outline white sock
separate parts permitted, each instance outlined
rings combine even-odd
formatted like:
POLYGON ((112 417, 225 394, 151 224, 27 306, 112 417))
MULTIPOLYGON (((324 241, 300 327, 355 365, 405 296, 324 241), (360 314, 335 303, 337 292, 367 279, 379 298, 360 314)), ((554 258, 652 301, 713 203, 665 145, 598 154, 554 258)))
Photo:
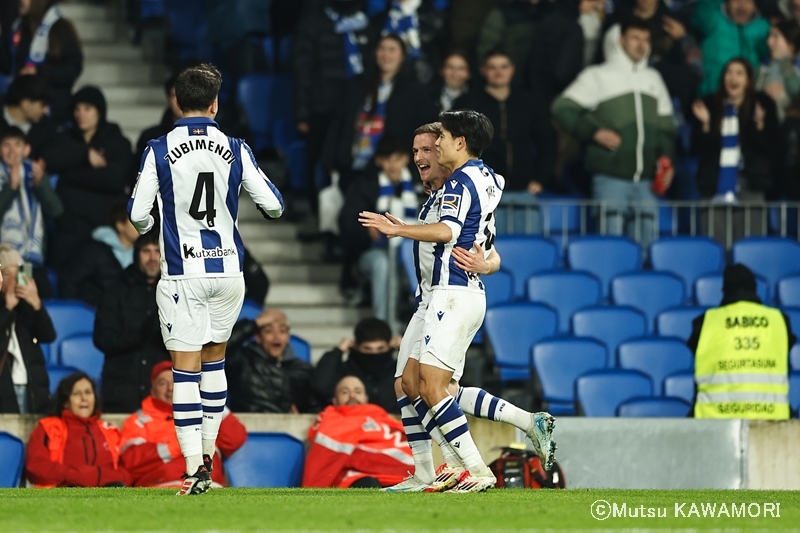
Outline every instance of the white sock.
POLYGON ((501 398, 495 396, 482 389, 474 387, 460 387, 456 399, 463 412, 477 417, 510 424, 524 431, 529 431, 532 419, 530 413, 501 398))
POLYGON ((415 465, 415 474, 419 479, 425 483, 432 483, 435 478, 435 471, 432 454, 432 448, 431 437, 422 425, 421 425, 416 412, 409 399, 405 395, 397 400, 398 405, 401 411, 402 422, 408 443, 411 449, 415 465))
POLYGON ((488 474, 489 470, 482 458, 470 434, 465 416, 458 404, 452 396, 448 396, 431 408, 434 417, 446 440, 452 447, 454 452, 458 455, 462 462, 472 475, 482 476, 488 474))
POLYGON ((174 384, 173 389, 173 413, 178 441, 183 455, 186 459, 187 467, 187 474, 192 475, 202 463, 202 432, 203 410, 198 384, 202 373, 180 370, 173 367, 174 384))
POLYGON ((224 417, 225 404, 227 399, 227 381, 224 369, 225 365, 225 359, 214 362, 203 362, 201 368, 200 394, 202 401, 203 414, 202 421, 202 453, 213 458, 215 451, 215 445, 221 423, 224 417))
POLYGON ((444 437, 441 430, 438 426, 432 412, 419 396, 414 402, 414 407, 417 412, 418 419, 427 431, 431 438, 439 447, 445 462, 448 466, 455 467, 464 467, 461 460, 444 437))

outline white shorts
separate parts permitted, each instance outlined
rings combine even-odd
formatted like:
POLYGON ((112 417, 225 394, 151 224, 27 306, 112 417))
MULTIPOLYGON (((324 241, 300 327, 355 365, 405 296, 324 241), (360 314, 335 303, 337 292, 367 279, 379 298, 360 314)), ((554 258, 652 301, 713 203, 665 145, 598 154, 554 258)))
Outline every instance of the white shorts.
POLYGON ((486 308, 485 294, 470 291, 446 289, 437 289, 432 292, 432 296, 428 305, 422 332, 420 363, 429 365, 453 372, 452 380, 459 381, 463 375, 466 352, 483 322, 486 308))
POLYGON ((409 358, 419 361, 420 357, 420 351, 422 340, 422 331, 426 309, 419 309, 412 317, 404 333, 398 352, 395 378, 401 377, 404 371, 409 358))
POLYGON ((242 309, 245 291, 244 277, 221 277, 219 278, 200 278, 169 280, 161 279, 158 283, 156 298, 159 314, 162 335, 167 350, 186 352, 200 351, 204 345, 210 342, 219 343, 227 342, 242 309))

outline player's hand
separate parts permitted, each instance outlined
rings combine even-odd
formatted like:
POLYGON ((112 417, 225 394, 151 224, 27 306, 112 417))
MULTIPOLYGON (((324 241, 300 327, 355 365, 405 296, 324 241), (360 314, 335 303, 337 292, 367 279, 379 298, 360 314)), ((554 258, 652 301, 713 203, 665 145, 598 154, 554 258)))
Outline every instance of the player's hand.
POLYGON ((536 195, 542 192, 543 188, 541 184, 541 183, 531 180, 528 185, 527 188, 528 193, 532 195, 536 195))
POLYGON ((23 275, 26 285, 17 284, 15 291, 16 297, 29 303, 34 310, 37 311, 41 308, 42 304, 38 294, 38 290, 34 280, 23 275))
POLYGON ((663 28, 666 33, 675 40, 679 40, 686 36, 687 32, 685 27, 682 23, 675 19, 664 15, 663 20, 663 28))
POLYGON ((107 166, 107 162, 103 154, 97 150, 93 148, 89 148, 88 153, 88 157, 90 164, 93 168, 102 168, 107 166))
POLYGON ((359 215, 359 221, 365 228, 373 228, 390 238, 397 236, 399 227, 401 225, 394 222, 385 216, 375 213, 363 211, 359 215))
POLYGON ((594 133, 594 141, 604 147, 612 151, 616 151, 621 144, 621 136, 616 132, 609 129, 601 128, 594 133))
POLYGON ((484 256, 484 251, 478 243, 473 244, 477 252, 473 253, 461 247, 454 247, 451 254, 455 261, 456 266, 467 272, 489 275, 489 265, 484 256))
POLYGON ((19 74, 22 75, 34 75, 38 72, 36 66, 32 65, 26 65, 20 70, 19 74))
POLYGON ((354 340, 348 338, 343 338, 338 346, 338 349, 342 352, 348 352, 351 348, 355 346, 355 344, 354 340))
POLYGON ((310 130, 310 125, 306 122, 302 121, 296 123, 296 128, 299 132, 303 134, 307 134, 310 130))
POLYGON ((32 162, 33 176, 33 182, 34 186, 38 185, 41 181, 44 175, 46 167, 46 163, 42 158, 32 162))

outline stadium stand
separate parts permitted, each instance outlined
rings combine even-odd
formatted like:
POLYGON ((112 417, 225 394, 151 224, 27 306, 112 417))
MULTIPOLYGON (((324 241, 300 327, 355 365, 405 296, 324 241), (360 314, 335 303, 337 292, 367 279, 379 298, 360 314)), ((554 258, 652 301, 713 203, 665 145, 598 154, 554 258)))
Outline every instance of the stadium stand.
POLYGON ((593 371, 578 377, 575 383, 576 397, 579 413, 589 417, 614 417, 619 405, 629 399, 640 396, 650 396, 652 392, 652 383, 649 377, 637 371, 627 370, 608 369, 593 371))
POLYGON ((800 307, 800 275, 792 275, 781 279, 778 283, 777 292, 778 302, 781 306, 796 307, 800 307))
POLYGON ((646 315, 648 332, 653 332, 655 328, 655 320, 659 313, 668 308, 680 305, 683 301, 685 292, 683 282, 676 275, 664 272, 641 272, 620 275, 614 278, 611 283, 611 296, 616 305, 628 305, 640 310, 646 315))
POLYGON ((527 280, 527 299, 532 302, 545 304, 555 309, 559 315, 559 331, 565 334, 569 332, 571 319, 574 312, 582 308, 596 305, 600 303, 601 293, 601 285, 599 280, 589 272, 570 271, 540 272, 527 280))
POLYGON ((687 288, 693 287, 696 279, 703 275, 722 272, 725 263, 724 250, 720 244, 710 238, 700 237, 664 237, 652 243, 650 247, 650 261, 654 270, 671 272, 681 278, 687 288))
POLYGON ((51 319, 57 335, 56 341, 49 345, 43 344, 42 346, 46 359, 50 364, 57 365, 59 360, 60 346, 64 340, 74 335, 83 334, 92 334, 94 327, 95 311, 83 302, 68 300, 48 300, 43 303, 51 319))
POLYGON ((767 304, 772 303, 779 280, 792 274, 800 272, 800 244, 788 238, 770 237, 750 237, 738 241, 733 245, 732 256, 733 263, 742 263, 749 267, 755 274, 764 278, 770 286, 770 300, 763 303, 767 304))
POLYGON ((498 236, 495 241, 495 245, 501 253, 502 266, 512 273, 514 281, 514 294, 516 299, 523 299, 525 295, 525 283, 530 276, 540 272, 554 269, 557 265, 558 253, 556 245, 551 241, 542 237, 520 236, 498 236))
POLYGON ((290 435, 283 433, 270 433, 248 433, 248 439, 242 447, 225 460, 224 465, 232 487, 276 488, 299 487, 301 482, 305 455, 305 449, 303 443, 290 435))
POLYGON ((694 375, 693 371, 682 371, 675 374, 668 376, 664 379, 664 395, 671 397, 679 397, 692 404, 694 398, 695 390, 694 375))
POLYGON ((608 306, 583 309, 575 313, 572 318, 572 334, 578 337, 590 337, 601 341, 607 347, 608 367, 614 367, 616 360, 616 353, 618 345, 625 340, 645 335, 647 331, 647 320, 645 315, 640 311, 631 307, 621 306, 608 306))
POLYGON ((667 397, 637 397, 625 401, 618 406, 617 411, 617 416, 622 417, 640 417, 658 418, 662 417, 671 418, 685 418, 690 412, 692 408, 691 404, 681 398, 667 397))
POLYGON ((24 464, 25 455, 23 442, 17 437, 2 430, 0 433, 0 467, 0 488, 14 488, 20 486, 21 476, 24 464))
MULTIPOLYGON (((721 274, 713 274, 715 275, 703 276, 697 279, 694 286, 695 301, 698 306, 713 307, 718 306, 722 298, 722 294, 723 278, 721 274)), ((760 276, 756 276, 756 286, 757 294, 764 304, 770 301, 770 291, 768 282, 760 276)))
POLYGON ((654 338, 641 338, 623 342, 618 348, 618 365, 620 369, 636 370, 649 376, 652 381, 654 396, 660 396, 664 394, 664 381, 667 376, 686 370, 693 370, 694 356, 684 342, 676 339, 654 338))
POLYGON ((98 387, 98 391, 102 391, 101 382, 103 366, 105 358, 104 354, 94 346, 93 340, 91 334, 77 334, 66 339, 60 344, 59 362, 61 367, 72 367, 84 372, 94 380, 98 387))
POLYGON ((677 307, 665 310, 659 313, 656 319, 656 331, 659 336, 670 337, 676 337, 685 342, 689 339, 692 331, 692 321, 706 311, 708 307, 677 307))
POLYGON ((641 247, 636 243, 624 237, 600 236, 579 237, 570 242, 567 248, 567 263, 571 269, 587 271, 596 276, 601 281, 602 295, 604 299, 608 297, 610 292, 610 283, 613 278, 624 273, 640 270, 642 266, 642 260, 641 247))

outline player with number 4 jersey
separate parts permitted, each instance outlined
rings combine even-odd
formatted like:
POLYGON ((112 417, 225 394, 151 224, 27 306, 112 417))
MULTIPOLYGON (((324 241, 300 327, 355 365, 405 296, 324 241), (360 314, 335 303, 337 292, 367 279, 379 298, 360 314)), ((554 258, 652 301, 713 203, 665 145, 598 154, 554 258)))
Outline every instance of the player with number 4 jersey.
POLYGON ((243 276, 244 247, 237 225, 239 191, 243 186, 265 217, 277 218, 283 213, 283 201, 279 192, 259 168, 249 147, 240 139, 226 136, 213 119, 217 112, 221 76, 214 66, 202 64, 185 70, 178 76, 175 86, 177 102, 184 117, 176 122, 173 130, 163 137, 149 142, 142 159, 139 176, 128 206, 129 218, 140 234, 150 231, 156 222, 150 212, 156 200, 160 214, 161 275, 156 296, 163 339, 173 361, 173 411, 179 443, 187 465, 184 483, 178 495, 199 494, 208 491, 216 440, 227 397, 227 382, 224 370, 225 347, 243 304, 245 290, 243 276))

